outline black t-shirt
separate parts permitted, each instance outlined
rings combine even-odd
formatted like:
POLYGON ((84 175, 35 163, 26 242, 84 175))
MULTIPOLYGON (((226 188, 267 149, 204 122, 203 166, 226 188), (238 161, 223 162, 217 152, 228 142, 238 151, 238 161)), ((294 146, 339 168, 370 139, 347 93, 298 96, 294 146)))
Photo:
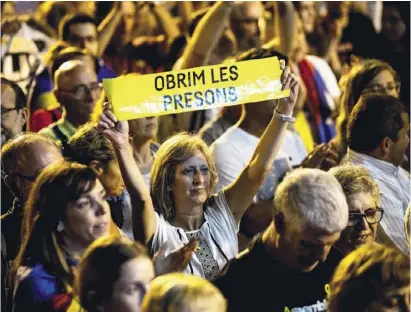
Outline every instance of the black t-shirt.
POLYGON ((227 273, 215 282, 216 285, 227 299, 228 303, 228 311, 247 311, 258 312, 262 311, 289 312, 315 311, 319 312, 327 310, 326 296, 329 288, 328 284, 335 269, 342 257, 338 251, 333 247, 325 263, 319 263, 313 271, 306 273, 301 273, 286 266, 280 262, 272 259, 265 250, 260 237, 246 251, 230 263, 227 273))

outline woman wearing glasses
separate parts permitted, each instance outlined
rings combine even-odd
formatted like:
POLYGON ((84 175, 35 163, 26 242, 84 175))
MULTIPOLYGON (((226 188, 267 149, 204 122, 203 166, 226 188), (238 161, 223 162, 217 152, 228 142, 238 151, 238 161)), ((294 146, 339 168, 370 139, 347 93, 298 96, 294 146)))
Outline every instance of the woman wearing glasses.
POLYGON ((400 80, 398 75, 394 69, 387 63, 379 60, 371 59, 355 64, 347 75, 340 80, 340 82, 342 93, 340 100, 340 109, 337 121, 337 134, 334 142, 339 153, 340 159, 344 156, 347 150, 347 140, 346 136, 348 119, 354 106, 358 101, 361 95, 373 92, 380 93, 384 93, 398 98, 400 91, 400 80))
POLYGON ((374 243, 377 231, 377 226, 383 216, 383 209, 379 208, 378 204, 380 200, 380 195, 378 186, 375 181, 371 178, 366 169, 355 165, 348 164, 332 168, 330 171, 337 179, 341 185, 347 200, 349 208, 349 217, 348 226, 342 232, 340 238, 334 246, 338 249, 345 255, 361 246, 374 243))

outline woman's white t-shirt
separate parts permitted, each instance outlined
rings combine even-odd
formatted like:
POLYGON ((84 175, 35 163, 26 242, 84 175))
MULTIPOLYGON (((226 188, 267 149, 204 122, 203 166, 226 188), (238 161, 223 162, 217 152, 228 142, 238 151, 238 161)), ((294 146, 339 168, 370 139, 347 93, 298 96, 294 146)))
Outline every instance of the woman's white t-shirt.
POLYGON ((195 236, 200 238, 199 250, 194 253, 190 262, 184 272, 202 277, 210 280, 214 280, 227 263, 230 260, 236 257, 238 253, 238 241, 237 236, 238 230, 238 226, 226 201, 224 190, 222 190, 217 194, 211 196, 205 206, 204 213, 205 221, 198 231, 186 232, 181 228, 172 226, 161 214, 155 213, 157 220, 157 228, 151 246, 151 251, 153 255, 164 243, 166 247, 166 256, 173 251, 182 247, 189 242, 188 236, 195 236))

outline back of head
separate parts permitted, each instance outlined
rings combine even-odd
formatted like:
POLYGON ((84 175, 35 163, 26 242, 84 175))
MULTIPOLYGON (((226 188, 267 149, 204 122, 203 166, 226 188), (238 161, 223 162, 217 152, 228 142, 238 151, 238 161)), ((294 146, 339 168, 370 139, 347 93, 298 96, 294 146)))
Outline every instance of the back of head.
POLYGON ((61 151, 61 149, 55 142, 41 134, 35 133, 26 132, 19 135, 9 141, 2 147, 1 152, 1 158, 2 170, 5 174, 9 174, 16 171, 17 167, 24 161, 27 162, 29 157, 35 157, 34 148, 36 146, 39 144, 46 144, 56 148, 56 150, 61 151))
POLYGON ((70 29, 71 25, 78 24, 89 23, 94 24, 97 28, 97 24, 95 20, 90 16, 86 14, 77 14, 73 15, 66 15, 64 19, 62 19, 59 25, 59 31, 58 35, 60 40, 68 41, 70 34, 70 29))
POLYGON ((361 166, 350 164, 345 164, 333 168, 328 171, 338 180, 341 185, 347 199, 354 195, 362 192, 367 194, 371 194, 376 203, 379 203, 380 197, 380 193, 379 188, 376 182, 370 175, 367 169, 361 166))
POLYGON ((348 147, 356 152, 365 153, 374 151, 386 136, 394 141, 398 141, 398 133, 404 126, 401 114, 407 113, 405 108, 399 99, 392 96, 373 93, 362 96, 351 113, 348 123, 348 131, 347 135, 348 147))
POLYGON ((174 202, 172 194, 168 189, 174 182, 176 167, 187 160, 194 156, 197 152, 201 152, 205 157, 209 166, 210 180, 210 192, 217 181, 217 174, 215 166, 207 145, 199 136, 181 133, 171 137, 163 143, 157 152, 151 172, 150 181, 150 188, 154 205, 160 212, 166 220, 172 220, 175 215, 174 202))
POLYGON ((115 159, 115 152, 111 143, 97 128, 97 123, 87 123, 76 131, 76 132, 70 139, 68 143, 70 148, 69 154, 67 155, 72 160, 86 165, 90 165, 91 161, 95 160, 102 164, 106 164, 110 161, 115 159))
POLYGON ((189 312, 194 312, 198 311, 207 312, 225 312, 227 305, 225 299, 217 288, 208 281, 196 276, 179 273, 173 273, 158 277, 153 281, 149 290, 144 299, 142 307, 142 312, 176 312, 180 311, 189 312))
POLYGON ((399 77, 395 70, 387 63, 380 60, 373 59, 369 59, 353 66, 350 71, 346 76, 342 77, 340 82, 342 93, 340 99, 340 109, 337 121, 337 136, 341 144, 340 149, 341 156, 345 154, 347 145, 346 138, 348 119, 355 105, 358 101, 366 88, 377 75, 386 70, 390 72, 393 76, 395 81, 399 83, 399 77))
POLYGON ((149 258, 146 248, 142 245, 134 241, 118 237, 111 236, 98 239, 90 245, 82 257, 75 278, 74 288, 76 295, 80 298, 80 302, 83 308, 90 312, 97 311, 99 306, 101 306, 112 297, 114 283, 118 280, 120 273, 120 269, 123 264, 130 260, 142 257, 149 258), (108 260, 111 265, 106 265, 108 260))
MULTIPOLYGON (((330 312, 347 312, 345 311, 359 312, 368 311, 368 309, 373 302, 387 300, 391 299, 388 292, 402 288, 409 288, 410 278, 410 265, 409 258, 398 250, 386 246, 375 244, 363 246, 352 252, 340 262, 335 272, 330 285, 331 289, 331 294, 329 298, 328 308, 330 312)), ((400 306, 398 311, 409 311, 409 309, 401 309, 400 306)))
POLYGON ((290 173, 278 187, 276 191, 274 200, 275 214, 282 213, 286 223, 303 230, 308 228, 331 234, 335 233, 342 230, 346 227, 348 220, 348 208, 345 196, 339 183, 336 178, 329 173, 316 169, 297 169, 290 173))

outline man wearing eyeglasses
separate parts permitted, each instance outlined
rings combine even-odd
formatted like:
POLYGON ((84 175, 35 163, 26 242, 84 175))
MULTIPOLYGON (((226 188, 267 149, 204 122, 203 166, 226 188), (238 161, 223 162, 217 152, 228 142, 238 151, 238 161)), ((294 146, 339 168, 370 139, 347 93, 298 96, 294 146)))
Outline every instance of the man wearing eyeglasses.
MULTIPOLYGON (((2 147, 1 152, 2 176, 6 185, 9 189, 15 198, 12 208, 1 216, 1 231, 5 238, 7 246, 7 256, 8 260, 13 260, 17 254, 21 237, 20 232, 24 205, 28 198, 31 189, 36 178, 44 168, 53 163, 58 161, 63 160, 60 149, 54 142, 39 134, 35 133, 23 133, 8 142, 2 147)), ((1 207, 6 209, 8 207, 1 207)))
MULTIPOLYGON (((20 87, 14 82, 2 77, 1 80, 1 139, 0 146, 3 146, 7 142, 23 131, 27 119, 26 96, 20 87)), ((5 213, 12 205, 14 197, 9 191, 5 185, 3 179, 1 179, 1 214, 5 213)))
POLYGON ((64 113, 62 118, 48 127, 41 130, 40 133, 43 134, 56 141, 60 141, 64 148, 71 136, 75 133, 78 128, 86 123, 90 120, 97 101, 101 95, 102 85, 98 81, 95 71, 84 63, 80 61, 68 61, 60 66, 55 75, 55 86, 54 93, 61 106, 64 107, 64 113))
POLYGON ((14 137, 18 134, 22 132, 27 119, 26 96, 20 87, 16 83, 2 77, 1 80, 1 146, 14 137))
POLYGON ((349 118, 347 138, 348 142, 348 149, 346 157, 343 161, 352 163, 366 168, 379 187, 381 195, 380 207, 384 210, 384 217, 381 221, 377 231, 377 242, 393 246, 408 254, 408 249, 403 224, 406 209, 410 202, 410 193, 411 179, 409 173, 401 167, 406 150, 409 145, 409 138, 410 122, 406 109, 400 100, 393 96, 374 93, 370 93, 362 96, 355 106, 349 118))

